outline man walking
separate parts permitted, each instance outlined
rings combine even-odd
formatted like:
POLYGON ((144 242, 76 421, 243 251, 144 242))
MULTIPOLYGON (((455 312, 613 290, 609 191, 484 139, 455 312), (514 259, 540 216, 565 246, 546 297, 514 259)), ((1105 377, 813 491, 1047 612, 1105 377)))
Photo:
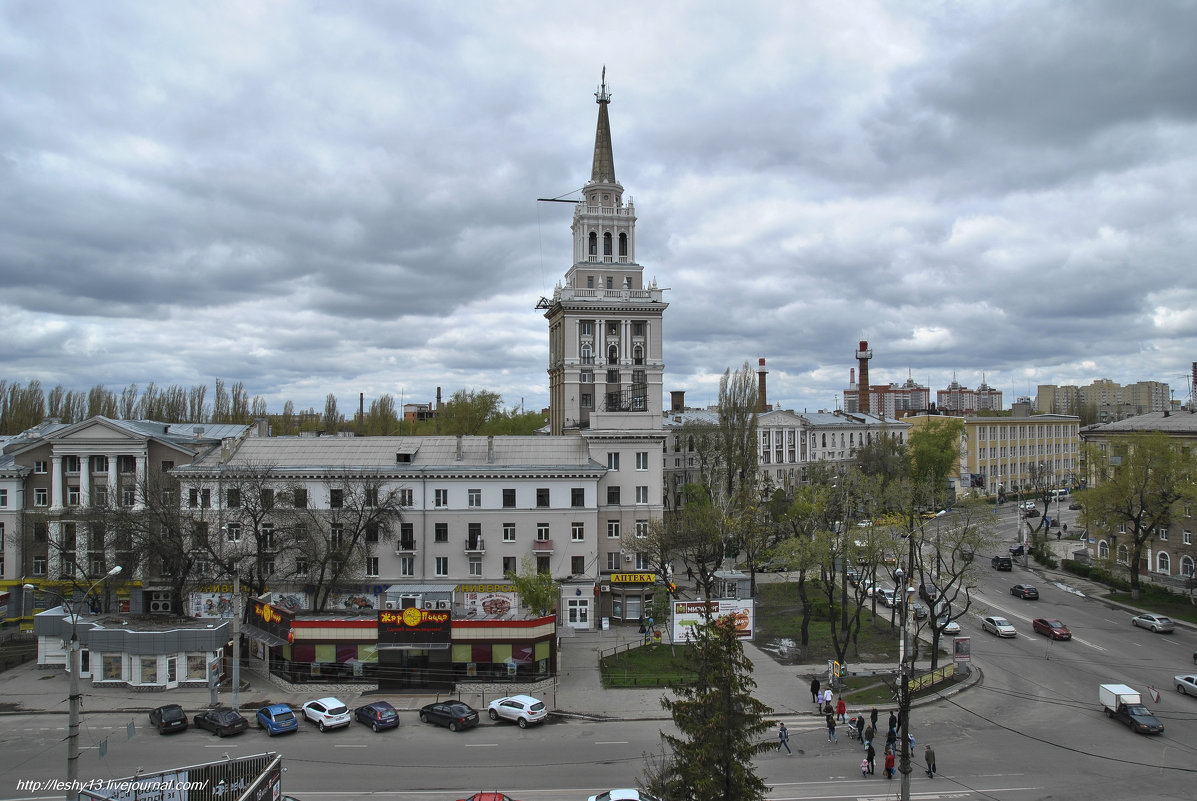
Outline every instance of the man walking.
POLYGON ((929 778, 933 778, 936 771, 935 753, 929 743, 925 747, 925 753, 926 771, 929 778))
POLYGON ((834 713, 828 713, 826 716, 826 722, 828 730, 828 741, 833 742, 838 742, 836 731, 836 721, 834 713))
POLYGON ((862 741, 863 741, 863 746, 866 750, 870 747, 874 734, 874 728, 870 725, 864 729, 862 741))
POLYGON ((864 731, 865 725, 863 713, 856 715, 855 720, 858 737, 863 743, 864 737, 864 731))
POLYGON ((788 743, 789 737, 788 730, 783 722, 781 722, 779 730, 779 745, 777 749, 778 753, 784 747, 788 754, 792 756, 792 751, 788 743))
POLYGON ((817 675, 812 681, 810 687, 812 695, 812 702, 816 704, 820 703, 820 683, 817 675))
POLYGON ((875 750, 870 742, 866 750, 866 758, 868 766, 868 774, 873 775, 875 771, 875 750))

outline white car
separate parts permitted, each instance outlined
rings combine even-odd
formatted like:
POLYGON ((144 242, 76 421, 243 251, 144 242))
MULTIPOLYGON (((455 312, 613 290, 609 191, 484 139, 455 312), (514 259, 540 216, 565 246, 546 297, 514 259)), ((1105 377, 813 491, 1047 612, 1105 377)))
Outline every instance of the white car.
POLYGON ((627 789, 614 789, 595 795, 590 796, 588 801, 658 801, 655 797, 650 795, 643 791, 629 788, 627 789))
POLYGON ((350 711, 346 704, 334 697, 327 697, 305 703, 302 707, 302 714, 304 719, 317 725, 322 732, 332 728, 345 727, 350 725, 352 718, 350 711))
POLYGON ((1182 694, 1197 696, 1197 675, 1189 674, 1179 675, 1174 677, 1177 691, 1182 694))
POLYGON ((946 620, 941 619, 939 622, 941 627, 942 634, 951 636, 953 635, 957 635, 961 632, 961 628, 958 622, 954 620, 946 620))
POLYGON ((895 590, 888 588, 878 588, 875 593, 877 597, 884 606, 893 608, 895 605, 895 590))
POLYGON ((991 617, 982 618, 982 629, 1000 637, 1017 637, 1016 629, 1004 617, 991 617))
POLYGON ((488 706, 488 713, 491 720, 507 719, 516 722, 520 728, 525 728, 530 724, 543 722, 548 716, 547 708, 543 702, 533 697, 526 695, 517 695, 494 700, 488 706))

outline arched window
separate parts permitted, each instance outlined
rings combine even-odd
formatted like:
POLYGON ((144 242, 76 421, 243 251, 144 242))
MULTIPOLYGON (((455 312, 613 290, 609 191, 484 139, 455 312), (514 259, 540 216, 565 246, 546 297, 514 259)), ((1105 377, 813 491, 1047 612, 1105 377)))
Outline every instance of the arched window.
POLYGON ((687 448, 689 452, 693 452, 695 448, 695 444, 694 437, 691 435, 688 439, 687 448))
POLYGON ((588 251, 589 255, 594 256, 598 255, 597 233, 592 231, 589 235, 589 247, 588 251))
POLYGON ((622 258, 628 256, 628 242, 626 233, 621 233, 619 236, 619 254, 622 258))
POLYGON ((1181 557, 1180 574, 1186 576, 1195 576, 1195 564, 1193 559, 1191 556, 1185 555, 1181 557))
POLYGON ((825 448, 827 447, 827 437, 825 432, 823 433, 822 434, 822 447, 825 448))
POLYGON ((642 346, 636 345, 633 350, 633 361, 635 365, 643 365, 644 363, 642 346))
POLYGON ((616 345, 610 345, 608 352, 608 364, 614 364, 618 362, 618 349, 616 345))
POLYGON ((1165 552, 1161 552, 1157 554, 1157 572, 1167 575, 1170 575, 1170 556, 1165 552))
POLYGON ((606 232, 603 236, 604 242, 603 244, 605 256, 612 256, 612 236, 610 232, 606 232))
POLYGON ((1098 557, 1101 559, 1109 559, 1109 544, 1104 539, 1098 543, 1098 557))
POLYGON ((1129 553, 1127 545, 1119 545, 1117 549, 1117 562, 1123 564, 1128 564, 1129 558, 1129 553))
POLYGON ((583 364, 589 364, 593 362, 591 347, 587 343, 581 346, 581 359, 583 364))

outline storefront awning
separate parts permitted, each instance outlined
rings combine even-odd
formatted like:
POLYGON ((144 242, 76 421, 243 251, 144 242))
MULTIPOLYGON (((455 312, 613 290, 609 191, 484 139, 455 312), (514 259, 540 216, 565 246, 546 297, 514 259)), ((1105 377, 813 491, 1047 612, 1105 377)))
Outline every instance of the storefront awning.
POLYGON ((246 636, 252 639, 260 640, 270 647, 276 647, 283 646, 287 644, 286 640, 273 634, 269 633, 249 624, 244 624, 244 632, 246 636))

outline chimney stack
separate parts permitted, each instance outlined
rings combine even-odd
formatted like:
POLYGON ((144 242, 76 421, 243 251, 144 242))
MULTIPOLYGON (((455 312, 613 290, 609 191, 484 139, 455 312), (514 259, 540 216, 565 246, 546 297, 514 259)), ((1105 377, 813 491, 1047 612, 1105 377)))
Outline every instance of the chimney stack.
POLYGON ((858 411, 866 414, 870 412, 870 402, 868 364, 872 357, 872 353, 868 346, 868 341, 861 340, 855 357, 858 361, 859 369, 858 402, 858 411))
POLYGON ((758 358, 758 383, 759 411, 763 412, 770 410, 767 402, 766 381, 767 370, 766 367, 766 361, 764 357, 758 358))
POLYGON ((675 390, 671 392, 671 411, 676 412, 681 412, 685 410, 684 394, 685 394, 684 390, 675 390))
POLYGON ((441 387, 438 386, 436 390, 436 410, 439 412, 441 408, 442 400, 441 387))

